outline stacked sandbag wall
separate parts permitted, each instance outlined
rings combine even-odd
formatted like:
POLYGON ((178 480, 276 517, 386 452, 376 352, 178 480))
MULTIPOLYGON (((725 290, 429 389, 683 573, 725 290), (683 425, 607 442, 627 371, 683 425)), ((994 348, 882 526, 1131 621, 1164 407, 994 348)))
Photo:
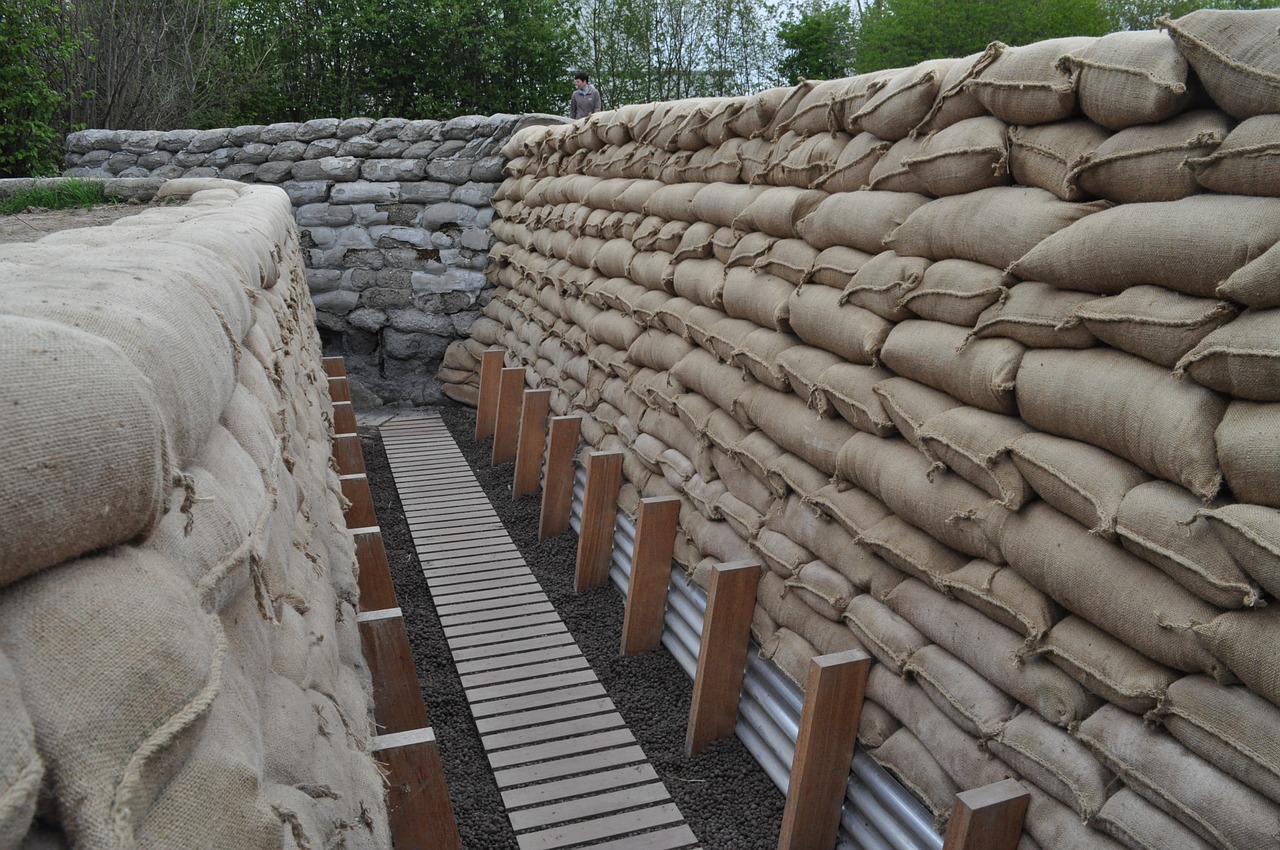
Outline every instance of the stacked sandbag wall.
POLYGON ((874 657, 860 743, 946 822, 955 793, 1014 775, 1033 791, 1023 848, 1261 848, 1280 841, 1280 618, 1273 595, 1280 593, 1280 162, 1280 11, 1244 13, 1196 12, 1154 31, 1050 41, 877 74, 770 90, 747 98, 632 105, 567 126, 524 130, 507 147, 509 177, 495 197, 494 297, 474 326, 467 358, 494 344, 527 369, 527 384, 552 388, 553 412, 582 414, 586 449, 624 452, 624 509, 646 495, 683 498, 677 561, 700 583, 710 564, 749 558, 765 563, 753 628, 763 650, 802 687, 810 656, 861 646, 874 657))
POLYGON ((355 560, 337 476, 330 466, 332 413, 290 202, 282 190, 214 180, 168 182, 162 194, 181 205, 155 207, 106 227, 65 231, 0 251, 0 527, 0 848, 390 848, 383 779, 371 755, 371 685, 357 630, 355 560))
MULTIPOLYGON (((302 241, 308 281, 328 353, 344 356, 358 404, 420 404, 438 402, 442 389, 435 376, 445 347, 466 334, 483 303, 485 257, 490 247, 491 196, 502 179, 500 149, 515 131, 530 124, 563 121, 553 115, 500 115, 463 116, 445 121, 395 118, 329 118, 205 130, 85 130, 68 134, 65 176, 106 181, 108 191, 138 194, 169 179, 216 177, 250 183, 278 185, 289 194, 302 241)), ((7 181, 19 188, 25 181, 7 181)))

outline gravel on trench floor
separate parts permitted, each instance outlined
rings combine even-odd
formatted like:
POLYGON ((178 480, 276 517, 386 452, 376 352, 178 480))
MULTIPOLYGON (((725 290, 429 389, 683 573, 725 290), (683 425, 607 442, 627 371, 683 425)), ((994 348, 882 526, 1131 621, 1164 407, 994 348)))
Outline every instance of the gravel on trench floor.
MULTIPOLYGON (((541 495, 511 499, 512 464, 490 467, 491 441, 474 441, 475 411, 452 404, 438 409, 513 540, 583 652, 703 847, 712 850, 770 850, 776 846, 785 799, 736 737, 713 743, 700 755, 686 759, 683 752, 692 683, 665 647, 641 656, 621 657, 618 652, 623 616, 623 596, 613 584, 577 595, 571 587, 578 536, 571 531, 541 543, 536 539, 541 495)), ((376 426, 361 426, 360 433, 370 485, 399 602, 403 612, 426 708, 438 740, 452 804, 466 850, 517 850, 516 842, 451 659, 417 556, 376 426)))

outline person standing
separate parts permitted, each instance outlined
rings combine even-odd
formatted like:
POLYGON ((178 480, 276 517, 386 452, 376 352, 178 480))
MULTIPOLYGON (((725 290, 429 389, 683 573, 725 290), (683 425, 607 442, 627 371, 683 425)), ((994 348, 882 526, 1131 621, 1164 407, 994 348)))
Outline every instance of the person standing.
POLYGON ((576 119, 583 118, 601 109, 602 103, 599 91, 589 83, 589 76, 584 72, 579 71, 575 75, 574 81, 575 89, 571 96, 570 119, 576 119))

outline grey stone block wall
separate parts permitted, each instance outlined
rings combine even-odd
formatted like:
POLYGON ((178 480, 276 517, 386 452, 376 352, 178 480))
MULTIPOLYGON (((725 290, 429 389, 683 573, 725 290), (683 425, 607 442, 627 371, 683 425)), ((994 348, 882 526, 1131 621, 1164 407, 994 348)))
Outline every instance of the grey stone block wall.
POLYGON ((564 121, 555 115, 462 116, 448 121, 356 118, 316 120, 209 130, 136 131, 86 130, 68 135, 65 176, 150 184, 181 177, 212 177, 279 185, 291 198, 307 259, 308 280, 327 354, 343 354, 358 402, 424 404, 439 400, 440 386, 434 375, 449 343, 466 335, 491 290, 483 274, 492 237, 489 227, 494 214, 489 202, 503 178, 502 146, 520 127, 564 121))

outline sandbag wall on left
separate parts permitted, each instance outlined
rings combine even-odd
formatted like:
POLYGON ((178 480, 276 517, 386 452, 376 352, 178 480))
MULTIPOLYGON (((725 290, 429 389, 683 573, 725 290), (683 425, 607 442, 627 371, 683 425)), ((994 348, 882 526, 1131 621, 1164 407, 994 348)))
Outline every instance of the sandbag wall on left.
POLYGON ((187 203, 153 208, 107 227, 68 231, 0 249, 0 430, 0 695, 0 847, 390 847, 382 776, 367 749, 372 732, 369 674, 357 634, 355 559, 337 477, 330 467, 332 413, 290 200, 282 190, 215 180, 179 180, 167 184, 162 195, 187 203))

